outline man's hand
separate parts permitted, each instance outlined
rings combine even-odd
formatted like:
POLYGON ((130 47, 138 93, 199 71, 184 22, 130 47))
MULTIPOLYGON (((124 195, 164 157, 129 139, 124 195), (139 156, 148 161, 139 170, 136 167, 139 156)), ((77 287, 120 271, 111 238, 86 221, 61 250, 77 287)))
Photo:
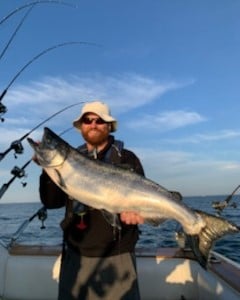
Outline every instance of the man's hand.
POLYGON ((120 215, 120 217, 121 221, 129 225, 133 225, 142 224, 144 223, 144 218, 137 213, 129 211, 125 211, 127 212, 122 212, 120 215))

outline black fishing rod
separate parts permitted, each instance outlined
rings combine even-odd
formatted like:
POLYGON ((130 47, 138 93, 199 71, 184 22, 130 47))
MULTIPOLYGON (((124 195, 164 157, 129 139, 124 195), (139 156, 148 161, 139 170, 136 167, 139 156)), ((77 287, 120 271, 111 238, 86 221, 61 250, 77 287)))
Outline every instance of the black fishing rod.
POLYGON ((224 209, 228 206, 231 206, 235 208, 237 207, 237 204, 235 202, 231 204, 229 204, 229 203, 233 197, 234 195, 240 187, 240 185, 238 185, 233 191, 230 195, 228 195, 226 199, 222 201, 213 201, 212 203, 212 207, 216 210, 219 215, 221 214, 224 209))
POLYGON ((8 246, 9 249, 15 241, 16 241, 26 228, 32 220, 38 217, 41 222, 42 222, 41 229, 45 229, 44 221, 46 220, 47 216, 47 210, 44 206, 41 208, 35 213, 21 224, 20 226, 17 230, 12 236, 11 240, 8 246))
MULTIPOLYGON (((8 181, 9 182, 3 184, 0 190, 0 200, 4 194, 12 183, 16 178, 21 178, 25 176, 26 176, 25 171, 24 169, 29 165, 32 159, 31 159, 22 166, 22 168, 19 168, 16 166, 11 170, 11 174, 15 175, 8 181)), ((24 186, 27 184, 23 183, 23 187, 24 186)))
MULTIPOLYGON (((44 50, 35 56, 22 67, 12 79, 4 90, 0 96, 0 115, 3 115, 7 110, 6 106, 2 105, 2 108, 1 106, 1 102, 3 98, 6 94, 8 90, 24 70, 36 60, 45 54, 57 48, 71 45, 84 44, 84 45, 99 46, 98 44, 88 42, 72 41, 68 42, 57 44, 44 50)), ((1 120, 4 121, 4 120, 1 116, 1 120)))
POLYGON ((12 85, 15 81, 26 68, 39 58, 45 54, 51 51, 60 47, 68 46, 71 45, 75 45, 79 44, 86 45, 97 46, 97 44, 89 42, 73 41, 69 41, 71 42, 64 42, 50 47, 42 51, 27 62, 16 74, 12 79, 4 90, 0 97, 0 102, 7 92, 8 90, 12 85))
MULTIPOLYGON (((34 6, 38 4, 48 3, 53 4, 58 4, 68 6, 75 8, 77 8, 77 6, 63 1, 47 0, 41 0, 37 1, 34 1, 21 6, 12 11, 0 21, 0 25, 2 24, 13 15, 23 9, 30 7, 29 9, 23 18, 14 32, 11 37, 9 41, 3 50, 0 56, 0 60, 2 58, 9 46, 15 36, 17 32, 20 28, 34 6)), ((1 117, 7 112, 7 108, 1 101, 5 95, 7 91, 7 89, 5 89, 1 95, 0 98, 0 121, 3 122, 5 118, 1 117)))
POLYGON ((55 117, 57 115, 63 112, 68 109, 73 107, 85 103, 83 102, 78 102, 67 106, 53 114, 37 125, 24 135, 18 140, 12 142, 9 148, 0 154, 0 161, 12 150, 16 151, 15 152, 15 156, 17 154, 22 154, 24 150, 24 149, 21 142, 27 137, 34 131, 44 124, 48 121, 55 117))
POLYGON ((13 33, 8 42, 4 48, 1 54, 0 55, 0 61, 6 52, 11 43, 19 30, 26 19, 28 15, 29 15, 35 4, 32 4, 23 17, 13 33))
POLYGON ((62 1, 52 0, 40 0, 38 1, 33 1, 25 4, 17 8, 12 11, 1 20, 0 21, 0 25, 2 24, 13 15, 21 10, 33 5, 38 4, 46 3, 53 4, 58 4, 68 6, 75 8, 77 8, 77 5, 76 5, 62 1))

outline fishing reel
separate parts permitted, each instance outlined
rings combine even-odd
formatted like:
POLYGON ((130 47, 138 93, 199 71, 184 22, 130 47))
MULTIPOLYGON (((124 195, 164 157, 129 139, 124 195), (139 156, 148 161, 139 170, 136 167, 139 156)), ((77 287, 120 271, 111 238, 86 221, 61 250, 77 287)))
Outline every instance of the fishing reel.
POLYGON ((0 153, 0 161, 4 158, 6 154, 12 150, 16 151, 14 155, 16 159, 17 157, 16 153, 17 154, 22 154, 24 150, 23 146, 22 145, 21 140, 22 139, 18 140, 12 142, 10 147, 4 152, 0 153))
POLYGON ((39 219, 42 223, 42 226, 39 228, 44 229, 46 228, 44 224, 44 222, 47 218, 47 209, 44 207, 40 209, 37 214, 39 219))
POLYGON ((12 143, 10 147, 12 149, 15 151, 15 158, 17 157, 16 154, 22 154, 24 151, 24 149, 20 140, 17 140, 13 142, 12 143))
POLYGON ((24 169, 23 171, 23 169, 16 166, 13 166, 15 167, 11 170, 11 174, 19 178, 21 178, 25 176, 26 176, 25 171, 24 169))
POLYGON ((230 203, 230 202, 239 188, 240 188, 240 185, 238 185, 230 195, 226 197, 227 198, 221 201, 212 201, 212 208, 214 208, 216 212, 217 216, 220 216, 224 209, 228 207, 231 207, 235 209, 237 208, 237 203, 235 202, 230 203))
MULTIPOLYGON (((26 177, 26 173, 24 169, 22 168, 20 168, 16 166, 13 166, 15 167, 11 170, 11 174, 14 175, 14 176, 19 178, 26 177)), ((23 187, 24 187, 28 184, 26 182, 21 182, 23 187)))
POLYGON ((0 102, 0 118, 1 122, 4 122, 5 119, 1 116, 4 115, 7 111, 7 107, 0 102))

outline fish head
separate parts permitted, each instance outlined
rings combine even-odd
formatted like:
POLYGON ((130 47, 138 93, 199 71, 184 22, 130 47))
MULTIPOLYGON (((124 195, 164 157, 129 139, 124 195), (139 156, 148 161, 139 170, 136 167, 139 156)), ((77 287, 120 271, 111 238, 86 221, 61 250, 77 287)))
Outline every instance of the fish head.
POLYGON ((49 168, 58 166, 62 165, 66 158, 68 153, 68 144, 63 140, 56 134, 51 130, 49 128, 45 127, 44 129, 44 133, 40 142, 37 142, 30 138, 27 138, 28 141, 30 145, 33 149, 35 153, 35 158, 38 164, 44 168, 49 168))

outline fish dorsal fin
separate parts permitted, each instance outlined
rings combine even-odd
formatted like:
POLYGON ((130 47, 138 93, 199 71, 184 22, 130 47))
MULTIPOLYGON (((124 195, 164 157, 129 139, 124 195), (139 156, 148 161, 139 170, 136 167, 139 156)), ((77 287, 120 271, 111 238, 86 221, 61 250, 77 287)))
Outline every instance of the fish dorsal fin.
POLYGON ((150 224, 149 225, 157 227, 158 226, 167 220, 168 219, 162 218, 156 218, 154 219, 146 219, 145 218, 144 223, 150 224))

